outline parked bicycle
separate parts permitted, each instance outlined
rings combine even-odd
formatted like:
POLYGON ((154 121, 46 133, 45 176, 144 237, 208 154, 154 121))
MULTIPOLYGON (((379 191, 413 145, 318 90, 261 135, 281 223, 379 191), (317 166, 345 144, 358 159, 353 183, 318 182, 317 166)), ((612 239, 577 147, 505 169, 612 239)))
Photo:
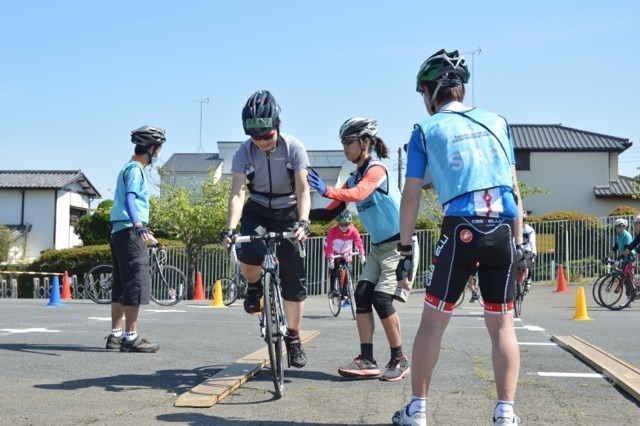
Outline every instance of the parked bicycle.
POLYGON ((608 278, 600 282, 598 290, 599 297, 603 306, 611 310, 621 310, 631 305, 634 300, 640 300, 640 281, 637 276, 638 269, 635 263, 635 257, 631 255, 622 259, 621 267, 622 271, 621 275, 612 275, 608 278))
POLYGON ((330 310, 335 318, 339 315, 344 301, 349 302, 353 319, 356 320, 355 289, 353 279, 353 271, 352 256, 358 255, 358 252, 334 255, 331 256, 331 261, 338 259, 337 265, 335 266, 336 270, 334 274, 334 279, 327 294, 330 310))
POLYGON ((481 306, 485 306, 484 305, 481 294, 479 290, 478 283, 478 278, 477 273, 473 276, 473 284, 470 284, 468 280, 464 289, 456 303, 454 307, 458 307, 462 304, 465 299, 467 288, 471 292, 472 296, 471 295, 470 303, 474 303, 477 301, 481 306))
MULTIPOLYGON (((151 279, 151 300, 160 305, 165 306, 171 306, 177 304, 184 298, 187 282, 185 274, 175 266, 166 265, 167 255, 163 245, 156 241, 150 249, 150 264, 149 264, 151 279)), ((85 293, 90 299, 99 304, 107 304, 111 303, 112 280, 113 266, 109 264, 101 264, 94 267, 85 274, 84 279, 84 285, 85 293)))
MULTIPOLYGON (((267 345, 269 355, 270 365, 276 397, 280 399, 284 390, 283 342, 287 332, 287 320, 284 310, 283 301, 281 295, 281 284, 278 272, 278 264, 275 253, 275 247, 281 239, 295 239, 295 232, 269 232, 261 235, 237 236, 234 242, 239 244, 255 241, 262 241, 266 247, 266 253, 262 267, 261 284, 263 288, 263 307, 259 317, 260 332, 267 345)), ((235 244, 231 244, 230 249, 233 262, 237 263, 235 244)), ((300 242, 300 256, 305 257, 304 245, 300 242)))
POLYGON ((234 303, 238 299, 243 299, 246 297, 247 287, 247 282, 241 273, 239 264, 236 262, 233 266, 233 273, 231 278, 224 278, 220 280, 224 305, 228 306, 234 303))

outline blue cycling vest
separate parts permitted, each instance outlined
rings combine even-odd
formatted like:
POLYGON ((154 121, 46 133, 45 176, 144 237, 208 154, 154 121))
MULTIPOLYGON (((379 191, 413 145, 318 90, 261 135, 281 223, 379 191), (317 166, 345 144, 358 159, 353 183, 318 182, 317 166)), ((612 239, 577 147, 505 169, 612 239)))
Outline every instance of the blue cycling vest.
POLYGON ((130 160, 122 169, 119 173, 116 186, 110 220, 113 224, 112 232, 116 232, 123 229, 133 226, 125 207, 125 199, 127 193, 132 192, 136 194, 135 207, 140 220, 147 225, 149 221, 149 196, 146 181, 146 177, 144 169, 138 161, 134 160, 130 160))
POLYGON ((442 111, 418 123, 423 133, 423 148, 427 154, 430 175, 438 195, 439 203, 443 205, 460 195, 480 190, 503 186, 511 188, 513 184, 511 165, 515 163, 510 133, 506 120, 495 113, 475 108, 464 112, 442 111))
POLYGON ((361 175, 356 171, 352 172, 347 182, 347 188, 355 187, 365 174, 369 168, 375 165, 383 166, 387 178, 364 200, 355 203, 359 217, 371 238, 371 243, 378 244, 391 238, 400 232, 399 216, 400 208, 400 192, 397 186, 391 181, 387 169, 382 162, 371 159, 367 165, 361 175))

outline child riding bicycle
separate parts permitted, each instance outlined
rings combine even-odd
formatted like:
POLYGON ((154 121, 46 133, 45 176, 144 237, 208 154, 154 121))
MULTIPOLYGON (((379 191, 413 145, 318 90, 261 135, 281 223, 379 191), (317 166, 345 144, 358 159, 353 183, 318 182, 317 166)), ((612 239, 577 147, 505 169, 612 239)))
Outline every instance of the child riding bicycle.
POLYGON ((338 217, 338 224, 333 226, 328 230, 324 245, 324 253, 328 263, 328 267, 331 271, 330 276, 330 293, 338 297, 341 289, 339 288, 334 288, 336 275, 338 270, 339 262, 344 261, 345 257, 350 262, 354 243, 359 253, 361 263, 364 264, 366 260, 365 251, 361 236, 358 230, 351 224, 352 216, 348 210, 343 210, 338 217), (336 258, 335 255, 342 255, 342 258, 336 258))

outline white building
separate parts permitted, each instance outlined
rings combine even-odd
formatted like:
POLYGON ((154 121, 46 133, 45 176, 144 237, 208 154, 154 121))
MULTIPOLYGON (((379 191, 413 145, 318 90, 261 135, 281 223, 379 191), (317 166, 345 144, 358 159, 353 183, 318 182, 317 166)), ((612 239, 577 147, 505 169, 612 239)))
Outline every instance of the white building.
POLYGON ((42 251, 49 249, 63 249, 82 245, 82 241, 74 232, 74 227, 78 220, 89 211, 91 202, 102 197, 81 171, 35 170, 0 170, 0 223, 14 231, 15 241, 11 250, 12 260, 21 261, 38 257, 42 251))

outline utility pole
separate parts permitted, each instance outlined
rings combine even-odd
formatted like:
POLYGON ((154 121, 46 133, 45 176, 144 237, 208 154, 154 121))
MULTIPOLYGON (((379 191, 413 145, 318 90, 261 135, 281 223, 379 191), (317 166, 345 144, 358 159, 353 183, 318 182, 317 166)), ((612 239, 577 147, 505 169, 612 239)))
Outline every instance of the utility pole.
POLYGON ((463 55, 471 54, 471 70, 472 92, 472 106, 476 107, 475 106, 475 89, 474 78, 475 74, 474 63, 474 58, 477 53, 478 56, 481 52, 481 48, 479 46, 476 50, 468 52, 463 53, 463 55))
POLYGON ((398 167, 397 165, 398 173, 398 178, 397 176, 399 190, 402 191, 402 182, 403 162, 402 156, 403 148, 401 147, 399 148, 398 149, 398 167))
POLYGON ((208 104, 210 99, 207 97, 198 101, 200 104, 200 119, 199 140, 199 146, 197 151, 198 153, 202 153, 203 152, 202 143, 202 107, 203 103, 207 103, 208 104))

